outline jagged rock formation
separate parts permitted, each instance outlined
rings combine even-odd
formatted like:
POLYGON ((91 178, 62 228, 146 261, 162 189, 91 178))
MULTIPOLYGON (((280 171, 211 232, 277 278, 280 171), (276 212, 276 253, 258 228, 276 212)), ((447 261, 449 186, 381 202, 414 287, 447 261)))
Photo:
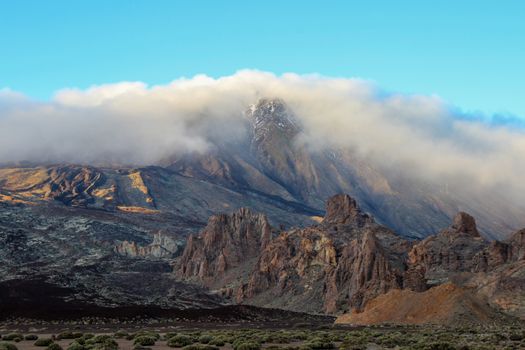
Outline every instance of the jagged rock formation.
POLYGON ((427 238, 413 246, 409 253, 407 277, 405 281, 405 287, 418 291, 422 291, 433 285, 437 285, 447 282, 454 274, 462 272, 472 272, 477 269, 476 256, 484 249, 488 246, 488 242, 481 238, 477 230, 474 218, 466 213, 461 212, 456 215, 450 228, 445 229, 436 235, 427 238))
POLYGON ((340 194, 330 198, 327 202, 326 213, 323 222, 324 226, 332 225, 346 225, 344 224, 354 225, 361 227, 367 224, 372 224, 374 221, 370 215, 361 211, 357 204, 357 201, 348 195, 340 194))
POLYGON ((182 257, 178 259, 176 273, 185 279, 200 278, 206 284, 221 290, 230 289, 224 294, 234 296, 237 302, 278 307, 294 310, 334 313, 342 308, 361 307, 370 298, 401 285, 403 269, 403 255, 408 243, 389 230, 374 223, 371 217, 361 212, 354 200, 346 195, 338 195, 328 200, 326 217, 320 225, 283 232, 274 240, 256 238, 269 236, 270 230, 264 220, 259 217, 265 230, 255 226, 258 231, 253 232, 253 249, 246 255, 242 249, 236 254, 231 252, 232 247, 240 247, 238 238, 232 241, 232 231, 228 223, 239 221, 239 213, 228 216, 220 216, 221 220, 213 218, 198 239, 190 238, 182 257), (226 281, 222 280, 229 256, 235 256, 233 267, 238 267, 243 258, 246 264, 256 256, 256 262, 249 274, 241 273, 236 276, 245 282, 231 286, 232 277, 226 281), (221 239, 217 234, 227 232, 221 239), (229 254, 223 254, 227 246, 229 254))
POLYGON ((128 241, 126 240, 116 245, 114 251, 121 255, 132 257, 153 258, 157 259, 162 258, 174 258, 179 251, 180 246, 178 242, 162 232, 159 232, 153 235, 153 242, 147 245, 142 246, 133 241, 128 241))
POLYGON ((246 218, 238 213, 212 218, 207 228, 196 238, 190 238, 182 257, 176 261, 176 274, 184 280, 201 283, 235 302, 270 307, 334 314, 348 312, 350 316, 343 317, 340 322, 380 322, 385 321, 418 323, 430 321, 428 317, 418 317, 428 310, 439 309, 438 301, 442 300, 446 305, 435 322, 445 322, 461 319, 462 313, 476 313, 470 321, 498 316, 501 320, 506 319, 495 310, 503 310, 510 314, 525 317, 525 301, 519 297, 525 290, 523 248, 523 231, 518 232, 507 241, 489 243, 480 236, 474 218, 463 212, 457 213, 450 227, 421 241, 410 242, 401 238, 385 227, 375 223, 371 216, 361 211, 354 199, 347 195, 336 195, 329 199, 325 216, 320 224, 301 229, 293 229, 279 233, 275 238, 262 240, 258 237, 270 237, 267 223, 259 217, 255 221, 252 213, 246 218), (254 244, 248 255, 239 233, 240 223, 232 226, 232 222, 243 222, 243 217, 246 222, 263 221, 263 225, 250 225, 254 244), (377 310, 390 300, 406 305, 398 313, 382 314, 377 310), (423 310, 412 304, 410 300, 421 300, 423 310), (225 265, 226 256, 234 256, 234 263, 225 265))
POLYGON ((230 215, 222 214, 211 217, 205 229, 197 236, 191 235, 188 239, 184 252, 177 262, 176 267, 176 273, 179 277, 191 279, 196 277, 205 284, 211 284, 217 279, 222 278, 227 271, 238 267, 257 256, 268 244, 272 238, 272 230, 265 216, 260 214, 254 214, 245 207, 230 215))

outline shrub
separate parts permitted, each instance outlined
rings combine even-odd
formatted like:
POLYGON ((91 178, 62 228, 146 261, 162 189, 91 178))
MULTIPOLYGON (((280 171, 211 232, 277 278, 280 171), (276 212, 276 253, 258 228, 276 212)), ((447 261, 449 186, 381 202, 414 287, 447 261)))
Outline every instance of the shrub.
POLYGON ((39 336, 35 335, 29 334, 31 335, 26 335, 24 338, 24 339, 29 341, 33 341, 38 339, 38 337, 39 336))
POLYGON ((109 335, 97 335, 92 338, 89 340, 95 343, 102 343, 109 340, 112 340, 112 337, 109 335))
POLYGON ((143 335, 145 336, 140 336, 135 338, 134 341, 134 345, 147 346, 151 346, 155 345, 156 340, 157 339, 151 336, 147 336, 143 335))
POLYGON ((18 350, 16 345, 9 343, 4 342, 0 342, 0 350, 18 350))
POLYGON ((83 333, 75 332, 77 333, 69 332, 63 332, 59 334, 58 334, 56 338, 59 340, 64 339, 75 339, 79 338, 83 336, 83 333))
POLYGON ((89 350, 117 350, 118 348, 118 343, 111 339, 112 340, 106 340, 100 343, 96 343, 92 345, 87 346, 86 349, 89 350))
POLYGON ((143 336, 147 336, 148 337, 156 339, 154 340, 156 341, 160 339, 160 334, 153 332, 143 331, 139 331, 141 332, 138 332, 133 335, 133 339, 143 336))
POLYGON ((41 347, 46 347, 52 344, 53 342, 54 341, 50 338, 40 338, 35 341, 34 346, 41 347))
POLYGON ((60 345, 56 343, 53 343, 51 344, 45 349, 50 350, 63 350, 61 346, 60 345))
POLYGON ((432 343, 425 347, 425 350, 456 350, 456 347, 448 343, 444 342, 439 342, 435 343, 432 343))
POLYGON ((217 347, 206 344, 193 344, 185 346, 181 349, 186 350, 219 350, 219 348, 217 347))
POLYGON ((96 336, 86 340, 84 346, 86 350, 117 350, 118 348, 118 344, 111 336, 107 335, 98 335, 96 336))
POLYGON ((85 350, 85 347, 81 344, 75 341, 68 346, 67 350, 85 350))
POLYGON ((525 338, 524 337, 522 334, 516 333, 514 333, 510 335, 509 338, 512 341, 520 341, 525 338))
POLYGON ((173 337, 177 335, 177 333, 173 332, 169 332, 165 334, 164 335, 162 338, 164 340, 168 340, 173 337))
POLYGON ((335 348, 335 344, 333 342, 325 340, 326 339, 317 338, 319 339, 314 339, 305 344, 308 348, 316 350, 323 349, 333 349, 335 348))
POLYGON ((245 342, 235 342, 233 346, 234 350, 259 350, 261 349, 261 345, 258 343, 251 341, 247 341, 245 342))
POLYGON ((186 335, 177 335, 169 339, 167 345, 171 347, 183 347, 189 345, 193 343, 193 339, 186 335))
POLYGON ((208 343, 209 345, 218 346, 224 346, 226 342, 226 340, 224 336, 220 336, 216 337, 212 337, 214 338, 208 343))
POLYGON ((367 349, 367 345, 356 344, 352 344, 344 343, 339 347, 339 350, 365 350, 367 349))
POLYGON ((121 338, 125 338, 129 336, 129 335, 126 331, 120 330, 114 333, 114 337, 118 339, 121 338))
POLYGON ((24 338, 22 334, 16 333, 11 333, 13 334, 4 335, 2 338, 2 340, 9 341, 19 341, 23 339, 24 338))
POLYGON ((213 338, 213 337, 209 335, 202 335, 198 338, 198 342, 203 344, 207 344, 214 339, 213 338))

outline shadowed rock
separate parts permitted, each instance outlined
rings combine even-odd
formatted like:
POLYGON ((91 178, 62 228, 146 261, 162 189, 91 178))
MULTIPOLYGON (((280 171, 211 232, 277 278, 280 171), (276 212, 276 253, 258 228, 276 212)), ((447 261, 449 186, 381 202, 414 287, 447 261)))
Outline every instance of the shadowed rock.
POLYGON ((332 197, 327 201, 326 210, 326 214, 323 221, 324 224, 355 224, 358 226, 363 226, 367 223, 373 223, 372 217, 367 214, 362 212, 358 206, 357 201, 353 198, 346 194, 339 194, 332 197))

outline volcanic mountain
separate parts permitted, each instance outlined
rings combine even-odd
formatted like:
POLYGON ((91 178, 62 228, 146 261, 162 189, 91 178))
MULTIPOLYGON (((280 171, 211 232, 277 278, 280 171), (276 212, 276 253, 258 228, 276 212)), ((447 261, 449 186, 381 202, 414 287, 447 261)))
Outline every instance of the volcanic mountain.
POLYGON ((407 237, 424 237, 443 228, 457 211, 467 211, 477 218, 482 236, 501 239, 525 225, 519 208, 513 208, 495 194, 491 195, 489 206, 483 194, 467 193, 448 184, 427 183, 376 167, 347 149, 331 149, 317 150, 304 143, 305 130, 291 109, 281 99, 261 99, 246 110, 238 128, 245 132, 234 133, 228 140, 217 136, 210 136, 208 152, 175 154, 155 165, 143 168, 72 165, 65 164, 51 165, 42 164, 0 168, 0 200, 12 204, 30 203, 44 206, 57 205, 69 207, 103 210, 109 213, 148 214, 155 217, 160 226, 176 226, 179 232, 195 232, 205 226, 207 218, 214 214, 246 207, 266 214, 273 225, 302 226, 314 223, 316 218, 323 215, 324 203, 330 196, 339 193, 348 193, 359 202, 363 210, 372 214, 376 221, 407 237))
POLYGON ((261 99, 247 109, 241 122, 244 131, 228 140, 209 138, 210 148, 205 153, 175 154, 154 165, 145 167, 60 164, 30 164, 0 167, 0 289, 5 292, 0 297, 17 295, 16 286, 36 286, 61 290, 62 300, 88 302, 103 307, 134 305, 170 308, 193 308, 216 307, 229 302, 333 314, 362 311, 370 301, 393 290, 409 290, 420 293, 449 282, 463 288, 474 288, 474 295, 515 316, 523 316, 523 231, 508 235, 525 224, 518 208, 512 208, 496 195, 487 198, 454 190, 443 190, 443 186, 401 177, 373 166, 347 149, 315 150, 302 142, 305 130, 291 109, 281 99, 261 99), (456 212, 469 212, 480 222, 479 227, 468 214, 456 212), (452 221, 453 225, 440 233, 452 221))

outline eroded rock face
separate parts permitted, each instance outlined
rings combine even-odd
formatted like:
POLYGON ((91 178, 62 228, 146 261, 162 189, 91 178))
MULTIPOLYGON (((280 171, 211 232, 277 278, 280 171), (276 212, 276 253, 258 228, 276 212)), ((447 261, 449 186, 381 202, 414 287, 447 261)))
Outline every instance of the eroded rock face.
POLYGON ((353 224, 361 227, 367 224, 373 223, 373 220, 371 216, 362 212, 359 208, 355 199, 345 194, 340 194, 332 197, 327 201, 326 214, 322 223, 326 225, 333 224, 353 224))
POLYGON ((198 235, 190 235, 183 253, 176 263, 175 267, 177 276, 189 279, 197 279, 206 284, 212 283, 216 280, 221 278, 227 270, 237 267, 248 260, 258 256, 260 252, 272 240, 272 229, 264 215, 260 214, 254 214, 246 208, 242 208, 231 215, 222 214, 211 217, 205 229, 198 235))
POLYGON ((468 234, 474 237, 480 237, 476 224, 475 219, 470 215, 464 212, 459 212, 454 218, 453 223, 450 229, 452 231, 459 234, 463 233, 468 234))
POLYGON ((157 259, 162 258, 174 258, 181 246, 173 239, 162 232, 159 232, 153 235, 153 243, 143 246, 139 245, 134 241, 128 241, 126 240, 115 246, 115 252, 121 255, 132 257, 153 258, 157 259))
MULTIPOLYGON (((355 200, 347 195, 336 195, 328 200, 325 218, 317 225, 282 232, 273 239, 264 218, 243 210, 234 214, 213 217, 202 234, 189 238, 183 256, 176 261, 176 273, 181 278, 202 283, 233 302, 300 311, 334 314, 343 312, 358 313, 366 309, 369 302, 392 291, 403 290, 402 296, 419 296, 433 287, 452 283, 462 290, 466 287, 476 300, 519 316, 525 311, 525 302, 518 297, 525 289, 525 272, 521 272, 523 264, 524 231, 520 231, 504 242, 487 242, 480 236, 474 219, 466 213, 457 214, 450 227, 422 241, 411 242, 404 240, 387 228, 374 222, 371 216, 361 211, 355 200)), ((456 315, 456 304, 451 302, 451 315, 456 315)), ((425 312, 416 308, 412 312, 420 314, 425 312)))
POLYGON ((283 232, 271 241, 269 227, 261 217, 240 213, 212 218, 207 228, 197 237, 191 237, 183 254, 176 264, 176 273, 184 279, 198 278, 207 285, 212 285, 238 302, 304 311, 333 313, 351 308, 360 308, 370 298, 402 285, 403 261, 409 243, 400 238, 387 229, 374 223, 371 217, 361 211, 354 199, 346 195, 337 195, 328 200, 326 217, 320 225, 283 232), (236 275, 242 282, 224 292, 229 283, 218 283, 227 269, 235 268, 255 257, 254 268, 246 274, 236 275))
POLYGON ((477 230, 475 220, 468 214, 460 212, 454 218, 451 226, 434 236, 431 236, 418 243, 414 244, 408 254, 407 271, 404 286, 415 291, 422 291, 433 285, 438 285, 449 281, 454 274, 462 272, 475 272, 478 268, 477 255, 488 247, 489 243, 481 238, 477 230))

